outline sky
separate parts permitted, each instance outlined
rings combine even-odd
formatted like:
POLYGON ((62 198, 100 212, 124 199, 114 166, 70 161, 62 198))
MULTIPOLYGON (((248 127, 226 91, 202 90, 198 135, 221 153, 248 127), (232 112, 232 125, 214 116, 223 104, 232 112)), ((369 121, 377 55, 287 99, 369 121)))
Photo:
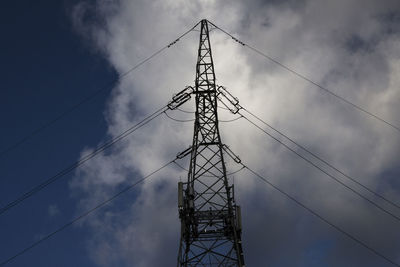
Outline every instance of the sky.
MULTIPOLYGON (((194 83, 199 31, 195 30, 139 68, 115 82, 116 78, 159 49, 169 44, 204 17, 249 44, 337 94, 399 126, 400 104, 400 5, 398 1, 356 0, 323 1, 319 0, 289 1, 212 1, 67 0, 8 3, 1 10, 3 41, 0 45, 2 82, 0 104, 2 126, 0 145, 2 151, 61 114, 100 88, 109 85, 108 89, 1 157, 0 202, 2 206, 87 154, 168 102, 173 94, 194 83)), ((218 85, 223 85, 240 100, 240 104, 350 176, 396 203, 400 203, 399 163, 400 135, 398 131, 342 102, 234 41, 214 28, 210 36, 218 85)), ((185 171, 172 164, 114 202, 13 260, 7 266, 172 266, 176 264, 180 226, 177 207, 177 182, 188 177, 185 171)), ((171 160, 192 143, 193 122, 175 122, 162 115, 124 140, 1 216, 0 243, 0 260, 4 260, 120 190, 171 160)), ((221 138, 247 165, 334 224, 393 261, 400 263, 400 222, 362 199, 305 162, 243 119, 225 122, 238 116, 219 109, 221 138)), ((309 213, 243 169, 229 178, 235 185, 236 202, 242 207, 243 221, 242 241, 247 266, 394 266, 309 213)), ((384 202, 320 163, 316 163, 329 173, 399 217, 400 210, 384 202)), ((175 119, 190 120, 194 115, 172 110, 169 115, 175 119)), ((228 159, 227 167, 230 173, 241 167, 228 159)), ((194 110, 194 102, 190 101, 182 107, 188 111, 194 110)), ((304 152, 288 143, 298 153, 304 152)))

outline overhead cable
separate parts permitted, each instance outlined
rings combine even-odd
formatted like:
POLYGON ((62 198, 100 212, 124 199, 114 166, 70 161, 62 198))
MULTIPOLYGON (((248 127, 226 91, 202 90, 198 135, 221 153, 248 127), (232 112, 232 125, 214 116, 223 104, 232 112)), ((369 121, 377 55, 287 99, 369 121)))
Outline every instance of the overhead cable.
POLYGON ((92 152, 84 156, 79 160, 60 171, 58 173, 32 188, 32 189, 26 192, 4 206, 0 208, 0 215, 17 205, 28 198, 42 190, 48 186, 61 178, 75 169, 102 152, 128 136, 162 114, 166 108, 166 106, 164 106, 142 120, 105 143, 96 149, 92 152))
POLYGON ((99 89, 93 92, 71 107, 63 112, 53 119, 35 129, 29 133, 19 140, 0 152, 0 158, 6 154, 19 146, 24 143, 31 138, 52 125, 84 104, 88 102, 96 97, 106 90, 111 89, 113 85, 121 80, 144 64, 175 44, 182 38, 192 31, 197 27, 200 22, 199 22, 177 38, 173 42, 169 43, 146 58, 137 64, 126 71, 122 73, 117 77, 103 86, 99 89))
POLYGON ((288 193, 281 189, 266 178, 247 166, 242 163, 241 164, 254 175, 273 188, 294 202, 298 205, 303 208, 316 217, 333 228, 362 246, 381 258, 392 264, 392 265, 400 267, 400 264, 391 259, 379 252, 356 237, 328 220, 314 210, 310 208, 294 197, 288 193))
POLYGON ((238 117, 228 120, 219 120, 219 122, 221 122, 225 123, 232 122, 236 121, 242 118, 244 116, 238 116, 238 117))
POLYGON ((337 182, 362 198, 393 217, 400 222, 400 217, 385 209, 371 200, 367 198, 360 193, 338 179, 317 165, 312 161, 305 157, 265 130, 245 116, 239 111, 243 110, 249 114, 266 125, 285 138, 323 163, 341 174, 346 178, 358 184, 370 192, 396 207, 400 206, 393 202, 364 185, 359 182, 355 179, 348 175, 331 164, 314 153, 299 144, 292 139, 285 135, 275 128, 268 124, 262 119, 239 104, 239 99, 230 94, 230 93, 227 89, 223 87, 218 87, 223 91, 218 99, 223 103, 225 102, 220 98, 225 97, 232 106, 231 108, 225 104, 226 108, 230 110, 234 114, 239 114, 247 120, 247 121, 267 135, 304 160, 337 182), (229 100, 225 95, 229 95, 233 100, 229 100))
POLYGON ((385 213, 389 215, 393 218, 399 222, 400 222, 400 217, 389 211, 381 206, 375 202, 366 197, 354 189, 337 178, 304 156, 290 147, 280 140, 266 131, 266 130, 259 126, 255 123, 245 116, 242 117, 249 122, 251 124, 282 145, 290 151, 311 165, 315 168, 322 172, 329 177, 346 188, 350 191, 366 201, 380 210, 385 213))
MULTIPOLYGON (((241 168, 237 170, 230 173, 225 174, 228 176, 229 176, 233 175, 243 170, 244 168, 245 167, 241 167, 241 168)), ((189 170, 188 169, 184 167, 180 164, 175 161, 173 163, 177 165, 177 166, 183 170, 186 170, 184 171, 189 172, 189 170)), ((215 175, 207 175, 203 174, 202 176, 207 177, 214 177, 218 178, 221 176, 215 175)))
POLYGON ((254 47, 249 45, 238 39, 228 32, 221 28, 210 22, 213 26, 232 38, 235 41, 241 45, 246 47, 267 59, 271 61, 288 71, 306 81, 312 84, 318 88, 340 100, 360 111, 380 121, 394 129, 400 133, 400 127, 377 115, 372 112, 367 110, 359 105, 356 104, 321 85, 295 70, 278 61, 278 60, 271 57, 254 47))
POLYGON ((175 161, 173 160, 155 170, 150 173, 134 183, 125 187, 125 188, 115 194, 106 200, 98 204, 72 220, 62 226, 56 230, 44 236, 39 239, 10 257, 0 263, 0 266, 3 266, 35 247, 41 243, 45 241, 64 230, 75 223, 89 215, 95 211, 101 208, 135 187, 166 167, 175 161))
POLYGON ((334 166, 330 163, 322 158, 294 140, 271 125, 247 109, 243 107, 242 108, 242 109, 258 120, 271 129, 285 138, 289 141, 308 153, 325 164, 345 177, 363 188, 378 197, 395 207, 400 209, 400 205, 394 202, 365 185, 360 182, 356 179, 345 173, 338 168, 334 166))
MULTIPOLYGON (((173 117, 167 113, 167 109, 165 112, 164 110, 164 115, 165 113, 166 117, 174 121, 179 122, 192 122, 196 119, 177 119, 173 117)), ((233 122, 238 120, 243 117, 242 116, 238 116, 238 117, 228 120, 223 120, 219 119, 218 122, 226 123, 233 122)))
POLYGON ((164 111, 164 113, 166 116, 168 118, 174 121, 179 122, 192 122, 196 119, 186 119, 188 120, 177 119, 170 116, 167 112, 168 111, 164 111))
POLYGON ((184 113, 188 113, 193 114, 196 112, 194 111, 189 111, 182 109, 178 107, 178 108, 175 109, 178 110, 184 113))

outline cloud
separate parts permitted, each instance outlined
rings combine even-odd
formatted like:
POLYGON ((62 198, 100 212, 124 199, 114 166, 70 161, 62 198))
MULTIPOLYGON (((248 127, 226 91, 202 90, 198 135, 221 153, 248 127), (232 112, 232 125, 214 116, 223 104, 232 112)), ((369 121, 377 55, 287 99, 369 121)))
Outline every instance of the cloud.
MULTIPOLYGON (((258 0, 248 1, 115 1, 99 0, 91 3, 83 1, 73 9, 72 19, 75 26, 118 72, 122 73, 144 58, 173 40, 204 17, 257 48, 349 100, 395 123, 399 124, 400 21, 397 16, 400 6, 397 1, 262 1, 258 0)), ((399 188, 396 184, 400 151, 398 132, 328 95, 312 85, 236 43, 217 30, 212 30, 211 36, 217 81, 240 99, 242 105, 337 167, 400 204, 399 188)), ((243 207, 243 240, 247 266, 386 266, 386 262, 301 209, 243 170, 235 176, 236 200, 243 207)), ((399 223, 345 189, 289 152, 242 119, 231 123, 221 123, 222 140, 250 166, 331 221, 388 257, 400 261, 399 223)), ((178 249, 179 225, 176 200, 177 181, 187 179, 185 171, 171 166, 111 206, 84 223, 94 232, 87 245, 90 255, 99 266, 162 266, 175 264, 178 249)), ((85 209, 110 195, 118 189, 159 167, 191 144, 193 124, 179 123, 160 117, 108 152, 87 163, 77 173, 70 187, 79 199, 79 209, 85 209)), ((194 31, 153 60, 122 80, 114 89, 106 111, 109 136, 113 137, 169 101, 173 94, 194 83, 198 32, 194 31)), ((191 115, 171 111, 170 116, 185 119, 191 115)), ((229 119, 235 117, 221 109, 220 118, 229 119)), ((227 162, 230 172, 240 168, 232 162, 227 162)), ((190 101, 183 108, 193 110, 194 103, 190 101)), ((335 173, 342 180, 360 189, 335 173)))

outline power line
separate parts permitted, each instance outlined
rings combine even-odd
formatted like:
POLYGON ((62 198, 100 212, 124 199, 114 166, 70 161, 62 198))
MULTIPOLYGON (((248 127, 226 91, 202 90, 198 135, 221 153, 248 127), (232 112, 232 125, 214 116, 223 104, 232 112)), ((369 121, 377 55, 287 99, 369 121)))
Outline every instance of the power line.
POLYGON ((150 115, 146 117, 136 124, 126 130, 114 138, 105 143, 92 152, 82 158, 41 183, 37 185, 30 190, 21 195, 17 198, 4 206, 0 210, 0 215, 17 205, 28 198, 42 190, 46 187, 64 176, 84 163, 126 137, 142 127, 163 113, 163 110, 166 109, 166 105, 156 111, 150 115))
POLYGON ((24 143, 31 138, 52 125, 84 104, 88 102, 96 97, 106 90, 112 88, 113 85, 124 78, 129 74, 137 69, 141 66, 155 57, 176 43, 182 38, 195 29, 200 22, 199 22, 172 42, 158 50, 128 70, 124 72, 116 78, 111 81, 99 89, 90 94, 74 105, 60 114, 58 116, 32 131, 26 135, 21 139, 0 152, 0 159, 6 154, 24 143))
POLYGON ((368 198, 363 195, 331 174, 326 171, 319 166, 290 147, 269 133, 259 126, 242 114, 245 120, 246 120, 260 130, 279 143, 296 155, 301 158, 314 167, 325 174, 329 177, 349 190, 360 197, 374 206, 383 212, 389 215, 395 219, 399 222, 400 222, 400 217, 387 210, 368 198))
POLYGON ((184 113, 194 114, 196 112, 194 111, 189 111, 182 109, 178 107, 178 108, 175 109, 178 110, 184 113))
POLYGON ((266 122, 258 116, 251 112, 247 109, 243 107, 241 108, 258 120, 268 127, 276 132, 297 146, 325 164, 353 182, 360 186, 371 193, 397 208, 400 208, 400 205, 399 205, 388 199, 384 196, 376 192, 372 189, 368 187, 349 175, 345 173, 325 160, 308 149, 295 141, 271 125, 266 122))
MULTIPOLYGON (((164 111, 164 113, 166 116, 168 118, 174 121, 179 122, 184 122, 182 123, 188 122, 192 122, 196 119, 178 119, 174 118, 170 115, 166 112, 168 111, 164 111)), ((226 123, 233 122, 238 120, 242 118, 242 116, 241 116, 228 120, 218 120, 219 122, 226 123)))
POLYGON ((321 85, 302 74, 287 66, 275 59, 262 52, 256 48, 249 45, 241 41, 228 32, 221 28, 210 22, 213 26, 232 38, 233 40, 237 42, 243 46, 247 47, 258 54, 271 61, 288 71, 306 81, 312 84, 318 88, 329 94, 346 103, 358 110, 380 121, 391 127, 399 132, 400 132, 400 127, 395 125, 392 123, 371 112, 360 106, 350 101, 321 85))
POLYGON ((196 119, 188 119, 186 120, 178 119, 171 117, 165 110, 164 113, 166 116, 168 118, 174 121, 179 122, 192 122, 196 119))
POLYGON ((242 116, 239 116, 235 118, 228 120, 219 120, 219 122, 227 123, 236 121, 242 118, 244 116, 240 115, 242 116))
POLYGON ((387 261, 393 265, 395 266, 399 266, 400 267, 400 264, 395 262, 373 248, 369 246, 359 239, 329 221, 317 212, 308 207, 292 196, 286 192, 275 185, 264 177, 259 174, 247 166, 242 163, 241 163, 245 168, 249 170, 252 174, 256 176, 264 182, 294 202, 298 205, 303 208, 322 221, 329 225, 349 238, 356 242, 376 255, 387 261))
MULTIPOLYGON (((228 176, 229 176, 233 175, 243 170, 244 168, 245 167, 241 167, 241 168, 237 170, 230 173, 225 174, 228 176)), ((181 165, 175 161, 173 163, 177 165, 178 167, 187 172, 189 171, 189 170, 181 165)), ((217 178, 221 176, 213 175, 207 175, 203 174, 204 177, 217 177, 217 178)))
POLYGON ((143 182, 150 177, 163 169, 175 161, 175 159, 171 161, 160 167, 141 179, 130 185, 126 187, 111 197, 95 206, 89 210, 65 224, 56 230, 48 234, 37 241, 26 247, 14 255, 5 260, 0 263, 0 266, 3 266, 35 247, 41 243, 47 240, 58 233, 64 230, 68 227, 92 213, 98 209, 104 206, 117 198, 128 191, 132 189, 139 184, 143 182))

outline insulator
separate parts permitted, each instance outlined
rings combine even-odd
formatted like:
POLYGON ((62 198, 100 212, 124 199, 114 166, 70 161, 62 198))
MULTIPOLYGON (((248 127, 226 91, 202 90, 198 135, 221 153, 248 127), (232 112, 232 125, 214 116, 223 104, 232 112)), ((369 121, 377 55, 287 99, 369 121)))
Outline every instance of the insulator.
POLYGON ((237 163, 239 164, 241 163, 241 159, 236 155, 232 152, 228 146, 224 144, 223 147, 224 151, 237 163))
POLYGON ((239 102, 238 98, 234 97, 230 92, 226 90, 226 88, 222 86, 218 86, 218 90, 217 88, 218 93, 222 94, 231 104, 235 106, 239 104, 239 102))
POLYGON ((222 86, 218 86, 217 90, 218 94, 218 99, 219 99, 221 103, 223 103, 226 108, 227 108, 234 114, 238 113, 238 112, 240 109, 239 100, 231 94, 222 86), (230 105, 226 103, 227 102, 231 103, 230 104, 230 105))
POLYGON ((194 91, 193 87, 189 86, 186 86, 188 87, 184 87, 186 88, 182 90, 173 96, 172 99, 175 100, 179 99, 182 95, 189 94, 190 94, 194 91))
POLYGON ((176 109, 177 108, 186 102, 191 99, 191 95, 193 92, 193 87, 189 86, 187 86, 187 87, 172 97, 172 102, 171 100, 168 104, 168 108, 172 110, 176 109))
POLYGON ((177 153, 177 158, 180 159, 184 158, 185 157, 189 154, 191 153, 192 149, 192 147, 190 147, 188 148, 182 152, 178 154, 177 153))

